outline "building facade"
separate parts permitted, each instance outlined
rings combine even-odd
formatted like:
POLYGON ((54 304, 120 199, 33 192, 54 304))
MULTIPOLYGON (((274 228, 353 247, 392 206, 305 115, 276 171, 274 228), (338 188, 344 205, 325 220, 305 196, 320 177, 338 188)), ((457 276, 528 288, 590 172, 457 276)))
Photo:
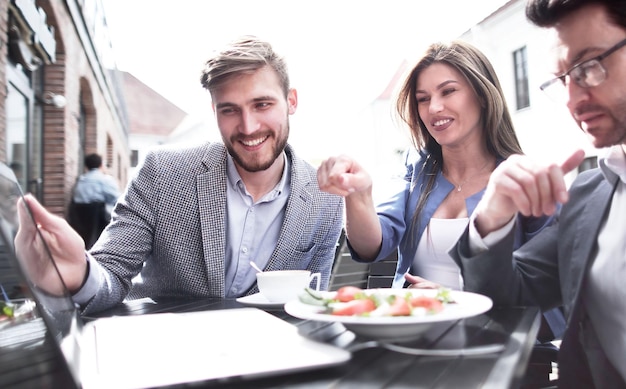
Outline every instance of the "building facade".
POLYGON ((9 0, 0 2, 0 160, 13 168, 24 189, 34 194, 53 213, 64 215, 77 176, 83 172, 83 155, 96 152, 102 155, 109 173, 117 179, 121 189, 126 185, 130 160, 127 117, 125 107, 114 67, 111 45, 107 37, 107 25, 100 0, 9 0))
MULTIPOLYGON (((578 172, 597 166, 597 159, 601 151, 595 148, 572 118, 564 103, 552 100, 538 88, 545 81, 552 78, 551 41, 550 30, 534 26, 525 18, 525 0, 510 0, 457 38, 475 45, 489 58, 499 78, 515 128, 516 133, 525 154, 540 162, 558 162, 578 148, 585 150, 586 159, 577 169, 566 176, 567 182, 572 182, 578 172)), ((385 160, 391 162, 398 161, 398 152, 410 146, 408 135, 404 138, 398 136, 392 129, 409 134, 408 130, 403 128, 401 123, 392 120, 390 116, 399 86, 404 82, 407 70, 414 66, 412 62, 401 64, 386 89, 367 109, 373 118, 374 138, 386 140, 379 143, 379 161, 385 160)), ((386 165, 381 171, 392 171, 386 165)), ((384 176, 380 175, 379 180, 384 180, 384 176)))
MULTIPOLYGON (((553 64, 551 53, 553 43, 551 30, 534 26, 525 18, 525 0, 511 0, 462 35, 460 39, 470 42, 483 51, 492 63, 501 83, 517 134, 524 152, 540 162, 557 162, 577 148, 585 149, 587 160, 579 167, 579 171, 597 166, 597 157, 600 151, 593 147, 583 132, 574 121, 566 107, 565 102, 551 100, 538 86, 555 76, 552 74, 553 64)), ((578 173, 573 171, 569 176, 570 181, 578 173)))

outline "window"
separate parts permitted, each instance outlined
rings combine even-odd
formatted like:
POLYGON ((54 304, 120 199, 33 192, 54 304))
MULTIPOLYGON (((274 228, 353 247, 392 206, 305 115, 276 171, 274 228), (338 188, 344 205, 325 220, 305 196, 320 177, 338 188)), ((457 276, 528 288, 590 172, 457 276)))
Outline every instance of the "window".
POLYGON ((42 196, 42 166, 41 143, 43 131, 41 121, 41 110, 39 105, 35 104, 35 91, 32 86, 37 87, 36 80, 40 73, 35 70, 27 71, 19 64, 10 61, 6 69, 7 73, 6 121, 6 131, 4 135, 4 143, 0 145, 3 150, 3 162, 12 167, 23 189, 34 194, 41 200, 42 196))
POLYGON ((27 188, 26 182, 27 164, 28 161, 27 138, 29 127, 29 102, 28 97, 21 93, 13 84, 9 83, 6 101, 6 122, 7 126, 6 137, 6 158, 7 164, 13 169, 22 188, 27 188))
POLYGON ((597 157, 596 156, 592 156, 590 157, 586 157, 580 165, 579 164, 578 171, 581 172, 598 167, 597 157))
POLYGON ((516 106, 518 110, 531 106, 530 104, 528 78, 527 55, 526 47, 525 46, 513 52, 516 98, 516 106))
POLYGON ((111 137, 107 133, 106 142, 107 147, 106 152, 106 167, 109 169, 113 169, 115 168, 114 163, 114 150, 113 143, 111 137))
POLYGON ((130 163, 131 167, 136 167, 138 164, 139 154, 138 150, 131 150, 131 158, 130 163))

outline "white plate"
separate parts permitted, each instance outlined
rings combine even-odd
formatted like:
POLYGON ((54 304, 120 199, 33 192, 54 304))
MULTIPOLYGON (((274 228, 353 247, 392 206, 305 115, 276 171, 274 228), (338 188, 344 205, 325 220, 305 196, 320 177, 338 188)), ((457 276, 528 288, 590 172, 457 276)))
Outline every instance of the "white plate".
POLYGON ((261 293, 256 293, 251 295, 241 297, 236 299, 236 301, 247 306, 257 307, 264 308, 268 308, 283 307, 284 302, 271 302, 266 299, 261 293))
MULTIPOLYGON (((484 295, 459 291, 451 291, 450 296, 457 303, 453 304, 446 304, 441 312, 422 316, 373 317, 351 316, 336 316, 324 312, 324 307, 306 304, 298 300, 294 300, 285 304, 284 309, 288 314, 301 319, 341 323, 355 334, 374 339, 399 340, 405 340, 417 338, 433 324, 439 322, 456 320, 474 316, 488 311, 492 306, 492 300, 484 295)), ((375 292, 379 294, 403 294, 409 292, 416 296, 421 295, 434 296, 437 292, 436 290, 404 289, 394 289, 386 288, 363 290, 367 293, 375 292)), ((321 292, 324 297, 332 298, 335 292, 321 292)))

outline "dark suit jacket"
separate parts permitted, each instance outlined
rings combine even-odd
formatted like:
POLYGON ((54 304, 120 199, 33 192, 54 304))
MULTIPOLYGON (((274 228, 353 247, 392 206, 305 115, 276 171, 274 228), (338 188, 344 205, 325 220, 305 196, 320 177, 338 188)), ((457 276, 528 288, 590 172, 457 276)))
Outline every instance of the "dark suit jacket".
POLYGON ((570 199, 562 208, 558 222, 544 230, 512 254, 513 240, 512 234, 487 252, 470 258, 467 229, 450 253, 460 267, 464 277, 465 289, 490 296, 496 305, 538 305, 544 310, 563 305, 567 322, 559 356, 559 385, 568 388, 592 388, 591 371, 579 338, 579 331, 586 319, 581 304, 581 296, 594 255, 599 229, 606 216, 617 181, 609 183, 598 168, 580 174, 570 188, 570 199))
MULTIPOLYGON (((150 153, 114 209, 111 221, 90 252, 105 273, 104 286, 84 309, 84 313, 100 310, 121 302, 127 295, 132 298, 165 296, 174 297, 225 297, 225 278, 227 151, 222 143, 212 143, 186 149, 165 149, 150 153), (141 272, 142 281, 131 284, 131 279, 141 272)), ((320 191, 317 181, 316 169, 294 155, 291 147, 287 145, 286 154, 290 161, 291 189, 278 241, 267 266, 267 270, 286 269, 304 269, 321 273, 321 288, 327 288, 333 263, 336 245, 343 223, 343 198, 320 191)), ((259 292, 255 284, 247 294, 259 292)))

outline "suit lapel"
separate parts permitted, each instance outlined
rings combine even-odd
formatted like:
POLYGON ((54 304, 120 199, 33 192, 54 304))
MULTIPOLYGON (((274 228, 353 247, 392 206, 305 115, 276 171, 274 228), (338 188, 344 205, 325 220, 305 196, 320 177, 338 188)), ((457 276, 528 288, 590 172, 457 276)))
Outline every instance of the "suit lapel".
POLYGON ((208 171, 197 176, 197 191, 203 246, 204 259, 206 264, 208 277, 208 287, 213 295, 225 296, 225 258, 226 230, 225 226, 226 218, 226 155, 225 148, 219 144, 211 144, 204 162, 207 167, 208 171))
POLYGON ((573 251, 573 257, 570 263, 570 269, 572 276, 570 280, 571 284, 569 289, 572 293, 570 301, 577 301, 580 297, 580 293, 586 271, 592 263, 592 259, 602 221, 603 221, 611 203, 611 199, 614 192, 615 186, 603 179, 596 187, 587 199, 584 207, 577 218, 576 229, 576 234, 568 239, 573 239, 576 248, 573 251))
POLYGON ((310 217, 312 204, 311 194, 308 189, 311 180, 299 159, 294 156, 291 147, 287 145, 286 153, 291 165, 291 190, 286 207, 285 214, 278 241, 267 266, 267 270, 274 270, 284 268, 289 268, 289 259, 293 257, 293 253, 298 244, 303 233, 306 222, 310 217))

